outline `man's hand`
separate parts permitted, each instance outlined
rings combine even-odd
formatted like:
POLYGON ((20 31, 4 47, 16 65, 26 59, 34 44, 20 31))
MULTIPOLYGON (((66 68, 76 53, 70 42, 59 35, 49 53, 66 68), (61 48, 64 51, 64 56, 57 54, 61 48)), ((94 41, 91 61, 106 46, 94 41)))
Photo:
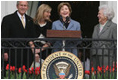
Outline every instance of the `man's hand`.
POLYGON ((4 61, 8 61, 8 53, 4 53, 3 57, 4 55, 4 61))
POLYGON ((35 47, 34 43, 32 42, 34 41, 30 41, 29 44, 31 48, 32 52, 38 54, 36 53, 40 53, 40 49, 34 49, 35 47))

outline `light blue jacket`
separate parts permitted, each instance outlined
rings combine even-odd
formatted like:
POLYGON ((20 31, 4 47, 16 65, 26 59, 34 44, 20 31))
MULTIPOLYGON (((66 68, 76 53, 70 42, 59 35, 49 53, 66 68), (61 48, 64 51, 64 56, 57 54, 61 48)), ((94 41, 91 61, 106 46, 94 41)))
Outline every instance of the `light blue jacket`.
MULTIPOLYGON (((52 26, 52 30, 70 30, 81 31, 80 24, 80 23, 71 19, 70 18, 70 22, 67 29, 65 27, 61 21, 59 20, 53 22, 52 26)), ((64 50, 74 53, 77 57, 77 47, 76 49, 77 45, 81 42, 79 41, 74 41, 76 40, 72 41, 73 40, 69 41, 66 41, 65 47, 70 47, 64 50), (71 48, 71 47, 75 47, 76 48, 71 48)), ((61 49, 63 45, 62 42, 63 41, 56 41, 53 45, 54 49, 53 52, 59 51, 63 50, 61 49)), ((68 33, 68 35, 69 35, 69 34, 68 33)))

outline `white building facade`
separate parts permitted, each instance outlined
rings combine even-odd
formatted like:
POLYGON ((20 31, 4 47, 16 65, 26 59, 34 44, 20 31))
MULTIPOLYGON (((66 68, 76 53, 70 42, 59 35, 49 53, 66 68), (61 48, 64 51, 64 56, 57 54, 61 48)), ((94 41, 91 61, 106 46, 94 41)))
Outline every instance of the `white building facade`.
MULTIPOLYGON (((16 9, 17 11, 16 6, 16 2, 18 1, 1 1, 1 21, 4 16, 12 13, 15 12, 16 9)), ((113 18, 113 22, 117 23, 117 1, 100 1, 100 5, 101 5, 105 4, 113 8, 115 13, 115 17, 113 18)), ((27 13, 29 15, 32 17, 34 17, 34 15, 35 15, 38 3, 38 1, 29 1, 29 9, 27 13), (32 12, 31 10, 32 8, 32 12)))

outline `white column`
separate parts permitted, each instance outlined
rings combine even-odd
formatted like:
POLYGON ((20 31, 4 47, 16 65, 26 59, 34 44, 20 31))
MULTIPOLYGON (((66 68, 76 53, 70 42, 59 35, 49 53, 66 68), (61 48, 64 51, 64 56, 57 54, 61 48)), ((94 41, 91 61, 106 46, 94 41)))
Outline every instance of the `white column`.
POLYGON ((34 18, 38 7, 38 2, 40 1, 29 1, 29 8, 27 12, 27 14, 33 18, 34 18))
POLYGON ((3 17, 16 11, 17 10, 16 6, 16 2, 18 1, 1 1, 1 22, 3 17))
POLYGON ((117 1, 108 1, 108 6, 112 7, 114 9, 115 15, 112 21, 116 23, 117 23, 117 1))
POLYGON ((115 15, 112 21, 116 23, 117 23, 117 1, 100 1, 100 5, 104 5, 104 4, 108 5, 108 6, 113 8, 115 15))

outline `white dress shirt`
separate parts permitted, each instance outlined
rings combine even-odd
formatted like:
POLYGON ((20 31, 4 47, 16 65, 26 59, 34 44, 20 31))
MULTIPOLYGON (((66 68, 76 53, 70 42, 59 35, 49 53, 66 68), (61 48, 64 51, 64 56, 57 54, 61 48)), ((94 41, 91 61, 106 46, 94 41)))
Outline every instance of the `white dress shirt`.
MULTIPOLYGON (((17 10, 17 13, 21 21, 21 15, 17 10)), ((25 24, 26 26, 26 20, 25 15, 23 15, 25 24)))

